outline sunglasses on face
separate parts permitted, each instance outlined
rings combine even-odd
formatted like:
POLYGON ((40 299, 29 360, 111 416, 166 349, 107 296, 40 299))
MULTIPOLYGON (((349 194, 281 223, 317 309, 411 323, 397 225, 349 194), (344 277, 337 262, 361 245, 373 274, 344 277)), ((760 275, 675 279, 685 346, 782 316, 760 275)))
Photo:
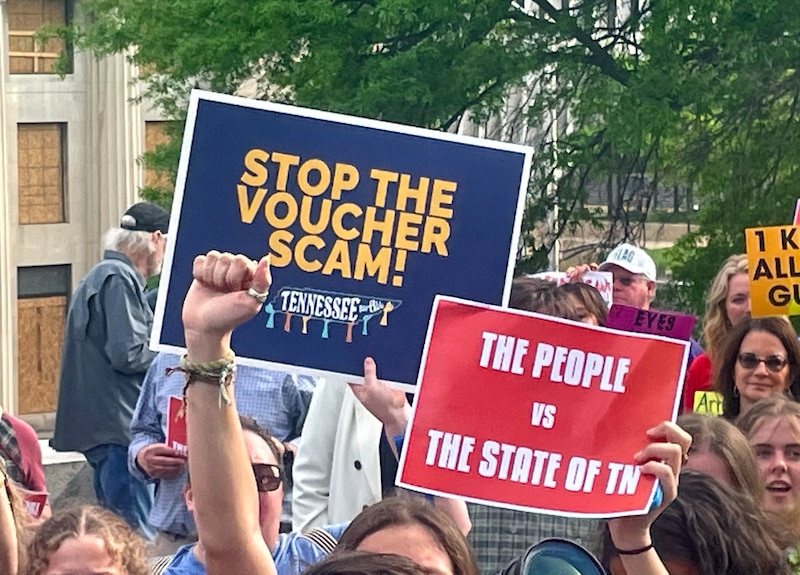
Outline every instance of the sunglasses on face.
POLYGON ((253 463, 252 467, 254 474, 258 492, 268 492, 275 491, 281 484, 283 477, 281 469, 278 465, 258 463, 253 463))
POLYGON ((615 282, 619 282, 623 286, 627 287, 638 281, 639 277, 637 276, 623 276, 615 275, 613 279, 615 282))
POLYGON ((763 362, 767 369, 774 373, 780 372, 787 364, 787 360, 780 356, 774 355, 764 358, 760 358, 753 353, 747 352, 738 354, 737 360, 740 366, 746 369, 753 369, 757 368, 759 364, 763 362))

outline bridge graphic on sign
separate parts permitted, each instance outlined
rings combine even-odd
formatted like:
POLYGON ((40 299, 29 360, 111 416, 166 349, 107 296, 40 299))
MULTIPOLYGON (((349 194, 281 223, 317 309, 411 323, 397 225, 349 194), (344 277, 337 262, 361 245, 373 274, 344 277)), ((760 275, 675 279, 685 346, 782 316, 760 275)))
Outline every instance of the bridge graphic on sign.
POLYGON ((320 321, 320 335, 322 339, 330 339, 330 324, 341 324, 345 326, 345 342, 352 342, 354 327, 359 326, 361 330, 361 336, 369 336, 369 322, 377 317, 378 326, 387 326, 390 314, 403 304, 401 300, 351 294, 345 294, 308 288, 286 287, 281 289, 265 306, 263 310, 268 317, 265 325, 269 329, 275 329, 277 315, 283 314, 283 331, 291 332, 293 323, 299 326, 303 334, 309 334, 309 322, 320 321), (292 320, 299 317, 299 321, 292 320))

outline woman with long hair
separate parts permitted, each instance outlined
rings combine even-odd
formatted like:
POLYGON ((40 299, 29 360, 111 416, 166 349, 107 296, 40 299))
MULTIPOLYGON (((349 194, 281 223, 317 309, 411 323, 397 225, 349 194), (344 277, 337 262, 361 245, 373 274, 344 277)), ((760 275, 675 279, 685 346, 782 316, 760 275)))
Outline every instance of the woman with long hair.
POLYGON ((795 333, 787 318, 779 316, 752 318, 748 316, 739 321, 727 337, 721 353, 717 360, 718 366, 715 372, 714 387, 723 397, 722 416, 733 421, 745 414, 757 401, 775 394, 793 394, 800 369, 800 347, 795 333))
MULTIPOLYGON (((791 540, 790 534, 782 532, 758 504, 745 494, 736 493, 705 474, 688 470, 681 473, 677 499, 656 519, 651 528, 652 542, 670 574, 715 575, 787 575, 791 573, 789 563, 783 550, 791 540)), ((611 575, 637 575, 624 567, 624 557, 616 551, 607 531, 603 538, 601 559, 611 575)))
POLYGON ((763 501, 763 489, 755 456, 746 437, 738 428, 723 418, 691 413, 678 417, 677 424, 692 436, 692 444, 688 451, 688 458, 683 468, 707 474, 733 490, 747 494, 756 502, 763 501))
POLYGON ((757 461, 766 509, 782 516, 800 533, 800 404, 781 396, 774 396, 758 402, 738 423, 749 442, 757 461))
POLYGON ((703 320, 703 331, 705 351, 693 361, 687 372, 683 400, 683 412, 693 411, 695 393, 710 390, 712 381, 712 366, 722 352, 725 338, 735 324, 750 313, 749 281, 747 266, 747 258, 745 254, 738 254, 729 257, 723 264, 712 282, 707 295, 705 314, 703 320))

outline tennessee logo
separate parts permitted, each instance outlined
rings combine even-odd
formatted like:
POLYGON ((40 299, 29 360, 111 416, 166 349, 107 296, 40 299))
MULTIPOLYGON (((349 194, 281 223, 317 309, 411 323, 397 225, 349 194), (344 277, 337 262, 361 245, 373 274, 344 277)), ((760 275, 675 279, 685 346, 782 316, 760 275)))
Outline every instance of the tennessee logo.
POLYGON ((298 324, 303 334, 309 334, 309 322, 319 322, 321 339, 326 339, 330 337, 331 324, 344 326, 344 337, 346 342, 352 342, 354 328, 360 324, 361 336, 369 336, 369 322, 377 317, 379 326, 387 326, 389 315, 402 304, 401 300, 351 294, 345 294, 307 288, 286 287, 281 289, 264 308, 264 312, 268 317, 266 324, 267 329, 274 329, 277 315, 284 315, 283 330, 290 333, 294 324, 298 324))

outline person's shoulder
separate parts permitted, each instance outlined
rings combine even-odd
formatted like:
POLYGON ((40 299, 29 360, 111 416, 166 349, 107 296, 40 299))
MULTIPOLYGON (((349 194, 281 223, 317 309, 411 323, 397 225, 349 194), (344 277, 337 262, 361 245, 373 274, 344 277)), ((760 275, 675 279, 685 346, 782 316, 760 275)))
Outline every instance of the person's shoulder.
POLYGON ((137 271, 131 264, 119 259, 104 258, 93 267, 81 281, 76 292, 87 290, 91 292, 98 290, 109 281, 125 282, 127 284, 137 285, 138 281, 137 275, 137 271))
POLYGON ((334 525, 316 528, 303 532, 297 531, 283 535, 273 555, 277 563, 281 558, 294 560, 309 561, 314 561, 331 553, 336 546, 339 538, 348 524, 334 525))
POLYGON ((24 420, 9 413, 4 411, 2 414, 2 419, 6 420, 10 426, 14 429, 15 432, 20 433, 18 432, 29 433, 35 435, 35 431, 31 425, 24 420))
POLYGON ((190 544, 180 547, 174 556, 154 559, 150 563, 150 571, 151 575, 155 575, 159 573, 163 573, 163 575, 206 575, 205 567, 194 556, 193 550, 196 544, 190 544))
POLYGON ((18 442, 23 442, 27 443, 34 442, 38 444, 38 437, 36 431, 32 426, 22 419, 4 412, 1 417, 7 421, 12 430, 18 442))
POLYGON ((338 540, 349 525, 350 521, 329 525, 322 527, 321 529, 327 532, 331 535, 338 540))
POLYGON ((704 351, 695 358, 690 369, 698 372, 712 368, 711 367, 711 361, 708 355, 704 351))

